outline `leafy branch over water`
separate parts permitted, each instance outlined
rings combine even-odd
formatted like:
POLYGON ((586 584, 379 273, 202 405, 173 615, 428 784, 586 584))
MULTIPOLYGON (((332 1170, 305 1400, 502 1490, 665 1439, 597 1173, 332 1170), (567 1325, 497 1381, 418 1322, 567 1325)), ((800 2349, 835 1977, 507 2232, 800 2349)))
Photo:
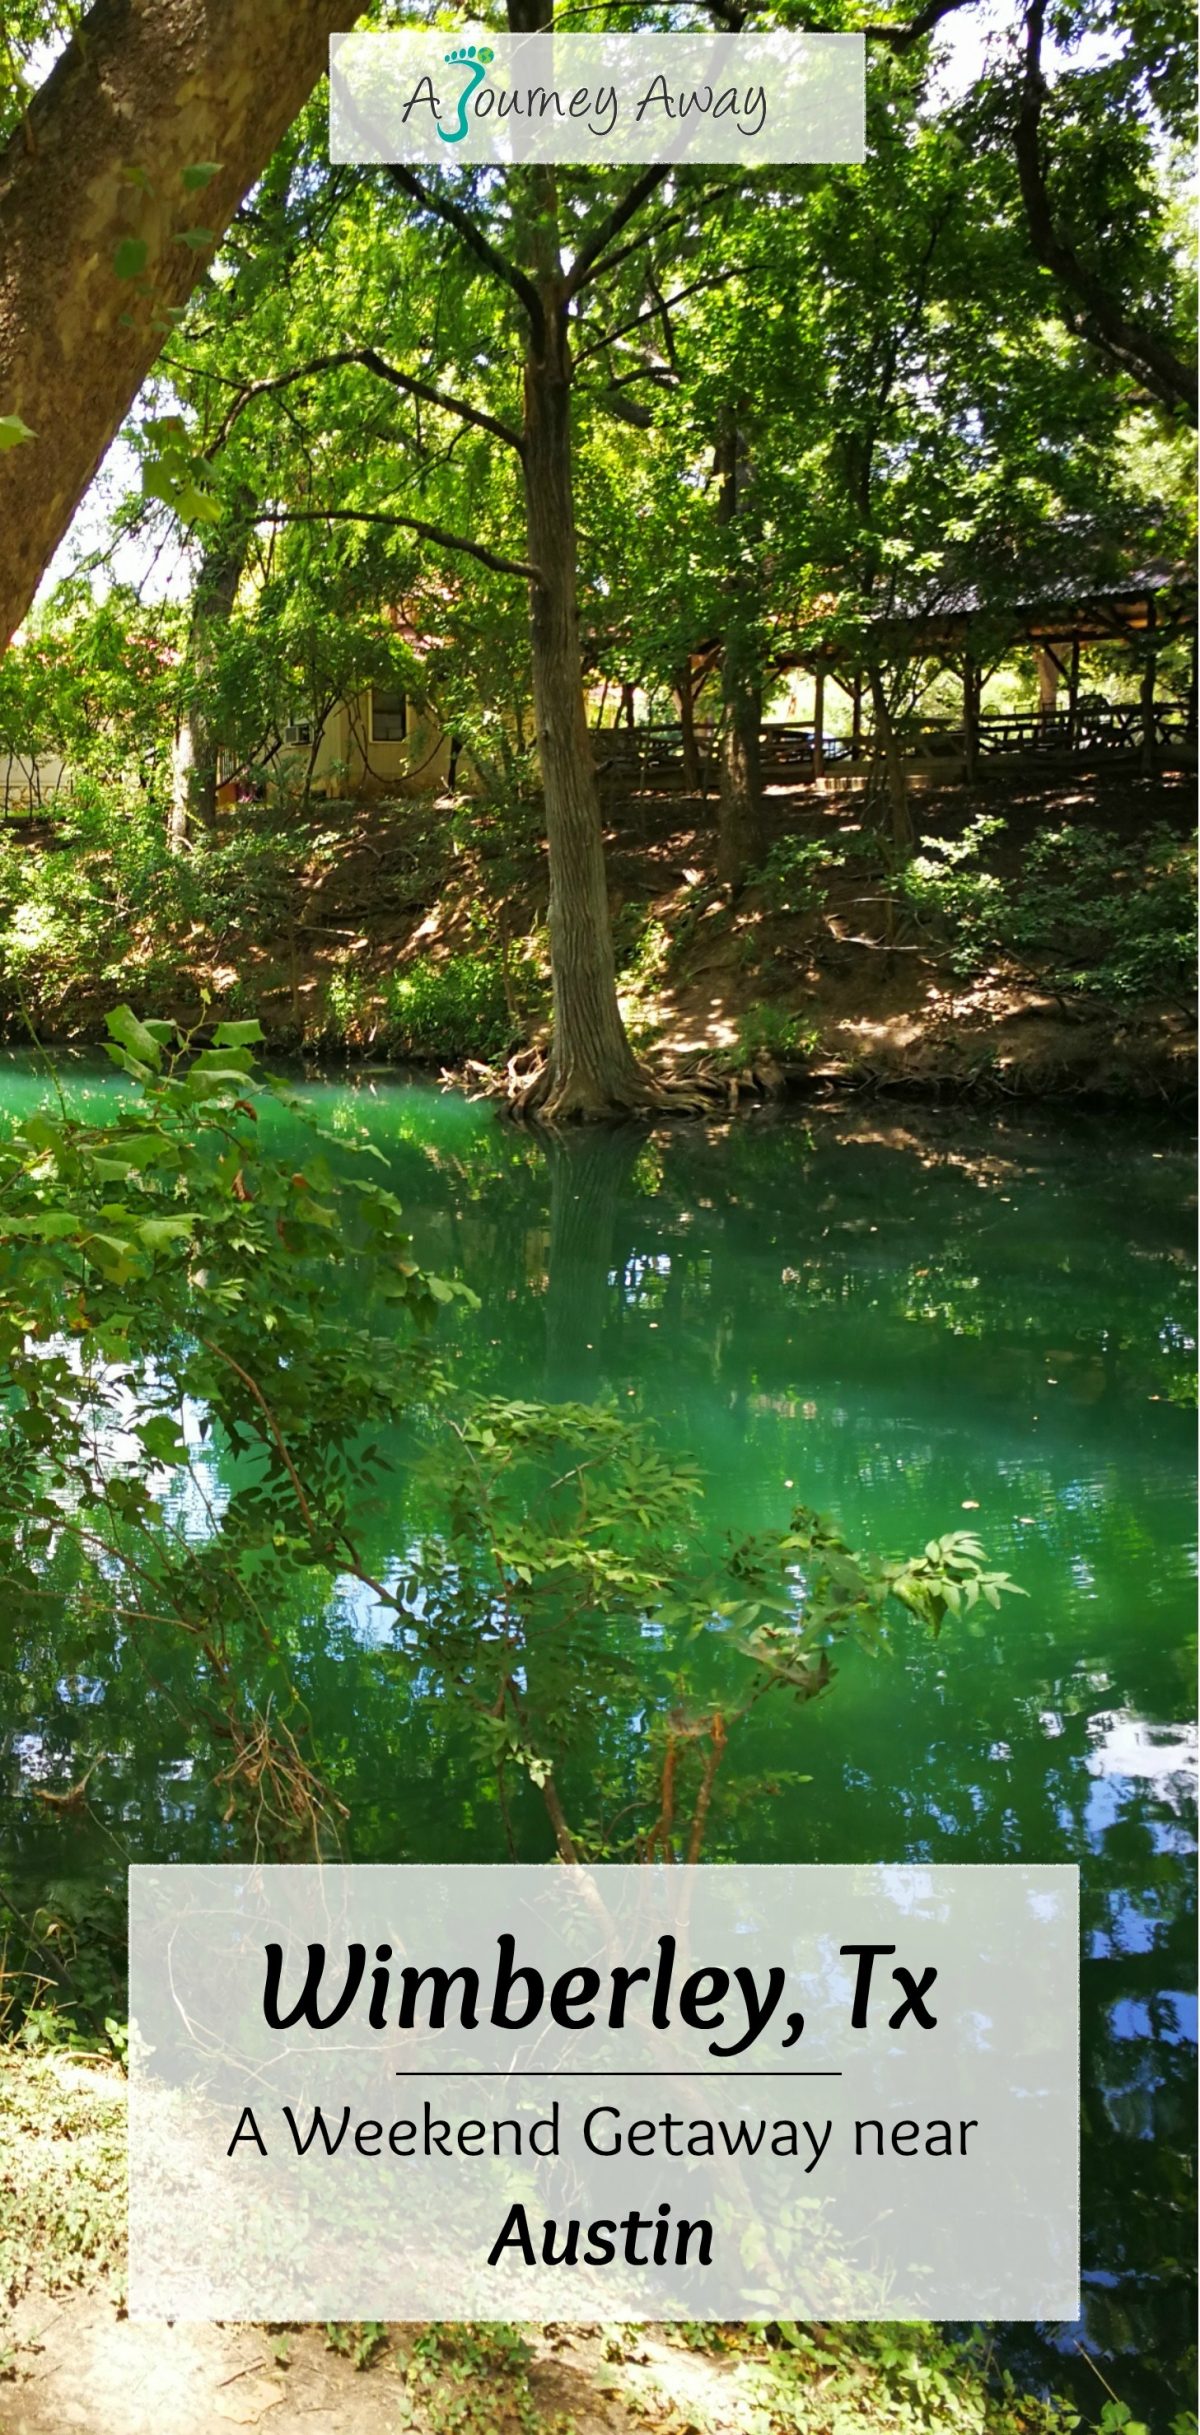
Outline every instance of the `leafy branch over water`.
MULTIPOLYGON (((1013 1587, 969 1533, 951 1533, 901 1562, 858 1555, 829 1521, 798 1506, 784 1528, 716 1548, 705 1542, 701 1475, 606 1406, 462 1399, 434 1355, 429 1328, 440 1307, 470 1291, 419 1267, 397 1202, 359 1144, 310 1125, 301 1165, 271 1149, 283 1092, 256 1068, 257 1023, 218 1023, 209 1044, 121 1008, 109 1018, 112 1055, 131 1087, 116 1117, 96 1125, 51 1100, 0 1144, 0 1347, 6 1367, 0 1473, 0 1580, 16 1631, 57 1675, 120 1674, 140 1686, 138 1730, 183 1732, 217 1811, 215 1845, 277 1853, 338 1848, 346 1815, 336 1755, 324 1760, 297 1661, 306 1618, 357 1584, 411 1697, 458 1716, 472 1743, 481 1800, 496 1804, 498 1849, 535 1857, 551 1835, 560 1859, 697 1860, 711 1845, 718 1781, 728 1740, 768 1695, 805 1703, 829 1688, 840 1643, 880 1650, 906 1613, 930 1631, 982 1599, 994 1608, 1013 1587)), ((70 1785, 39 1790, 58 1809, 83 1808, 103 1747, 70 1785)))

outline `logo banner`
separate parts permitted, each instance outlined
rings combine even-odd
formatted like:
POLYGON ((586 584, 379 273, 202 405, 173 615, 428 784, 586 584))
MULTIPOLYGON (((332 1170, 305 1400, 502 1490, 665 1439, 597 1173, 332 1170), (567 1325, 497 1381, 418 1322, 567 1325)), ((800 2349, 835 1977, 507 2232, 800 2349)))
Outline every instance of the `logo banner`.
POLYGON ((645 33, 504 35, 477 30, 439 36, 410 30, 335 35, 330 44, 330 157, 335 163, 635 165, 673 162, 748 167, 771 164, 860 162, 864 157, 864 41, 856 35, 645 33))

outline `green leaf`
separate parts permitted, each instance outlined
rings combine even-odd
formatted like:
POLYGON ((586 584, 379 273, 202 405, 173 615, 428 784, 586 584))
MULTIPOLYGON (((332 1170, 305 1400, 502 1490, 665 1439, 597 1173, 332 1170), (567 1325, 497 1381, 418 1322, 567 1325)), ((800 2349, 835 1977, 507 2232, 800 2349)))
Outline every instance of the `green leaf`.
POLYGON ((216 233, 210 229, 199 226, 177 232, 173 241, 187 246, 194 252, 199 252, 216 242, 216 233))
POLYGON ((180 492, 175 504, 181 517, 187 522, 214 525, 221 521, 221 505, 212 494, 201 490, 195 484, 187 483, 180 492))
POLYGON ((27 1237, 43 1241, 66 1240, 75 1238, 80 1234, 82 1221, 77 1213, 65 1210, 48 1210, 23 1219, 4 1222, 0 1232, 7 1237, 27 1237))
POLYGON ((147 1219, 140 1222, 136 1229, 137 1239, 150 1249, 166 1248, 175 1241, 190 1239, 194 1222, 190 1216, 180 1216, 147 1219))
POLYGON ((109 1012, 106 1018, 106 1026, 113 1040, 145 1065, 156 1071, 161 1065, 161 1047, 151 1030, 138 1018, 126 1003, 109 1012))
POLYGON ((191 164, 185 167, 181 174, 181 181, 186 191, 197 191, 208 185, 217 174, 222 166, 220 162, 208 161, 191 164))
POLYGON ((140 278, 146 269, 149 249, 147 240, 126 236, 116 247, 113 258, 113 269, 118 279, 129 280, 140 278))
POLYGON ((261 1023, 255 1019, 243 1020, 223 1020, 215 1026, 213 1037, 216 1046, 234 1048, 251 1046, 264 1040, 265 1034, 261 1023))
POLYGON ((155 1461, 173 1465, 177 1465, 187 1460, 187 1449, 174 1418, 166 1413, 153 1415, 138 1425, 134 1433, 148 1455, 155 1461))
POLYGON ((36 436, 19 414, 0 415, 0 454, 27 442, 34 440, 36 436))

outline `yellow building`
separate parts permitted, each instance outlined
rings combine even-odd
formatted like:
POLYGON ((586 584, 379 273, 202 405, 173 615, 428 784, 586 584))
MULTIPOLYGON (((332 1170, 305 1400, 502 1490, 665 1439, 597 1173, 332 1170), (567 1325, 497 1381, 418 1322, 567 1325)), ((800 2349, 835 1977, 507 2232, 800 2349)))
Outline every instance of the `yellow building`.
MULTIPOLYGON (((431 707, 392 687, 372 686, 352 698, 336 702, 317 731, 309 720, 288 727, 266 766, 273 782, 302 790, 307 773, 309 792, 329 800, 437 792, 446 786, 451 773, 453 744, 431 707)), ((223 767, 217 800, 224 805, 235 802, 244 780, 241 774, 223 767)), ((470 782, 465 762, 456 773, 457 783, 470 782)))

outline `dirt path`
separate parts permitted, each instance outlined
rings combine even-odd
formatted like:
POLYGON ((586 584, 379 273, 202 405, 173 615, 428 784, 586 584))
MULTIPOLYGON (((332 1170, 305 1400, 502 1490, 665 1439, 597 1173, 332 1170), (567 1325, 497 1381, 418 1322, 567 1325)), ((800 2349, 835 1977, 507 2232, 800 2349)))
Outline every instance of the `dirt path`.
POLYGON ((688 2352, 652 2335, 626 2343, 589 2329, 530 2328, 530 2363, 497 2364, 484 2328, 430 2359, 413 2347, 414 2329, 395 2329, 363 2371, 328 2347, 322 2330, 309 2326, 273 2333, 257 2327, 131 2324, 104 2293, 78 2292, 23 2302, 10 2336, 19 2344, 16 2382, 0 2388, 0 2431, 8 2435, 212 2435, 220 2429, 264 2427, 280 2435, 459 2435, 642 2435, 650 2428, 668 2435, 746 2435, 760 2417, 737 2364, 688 2352))
POLYGON ((0 2050, 0 2306, 0 2435, 216 2435, 227 2427, 265 2427, 277 2435, 551 2435, 629 2435, 648 2428, 670 2435, 769 2435, 770 2423, 752 2396, 762 2345, 753 2334, 726 2350, 696 2350, 661 2329, 473 2326, 321 2327, 131 2322, 124 2310, 125 2083, 112 2063, 59 2050, 38 2056, 0 2050))
POLYGON ((910 2435, 918 2424, 932 2435, 1062 2435, 1080 2419, 1019 2393, 993 2372, 990 2358, 950 2342, 936 2326, 796 2326, 780 2329, 773 2341, 758 2326, 284 2326, 131 2322, 124 2310, 126 2159, 124 2078, 113 2062, 59 2050, 36 2055, 0 2047, 0 2435, 224 2435, 229 2428, 265 2428, 270 2435, 645 2435, 910 2435))

